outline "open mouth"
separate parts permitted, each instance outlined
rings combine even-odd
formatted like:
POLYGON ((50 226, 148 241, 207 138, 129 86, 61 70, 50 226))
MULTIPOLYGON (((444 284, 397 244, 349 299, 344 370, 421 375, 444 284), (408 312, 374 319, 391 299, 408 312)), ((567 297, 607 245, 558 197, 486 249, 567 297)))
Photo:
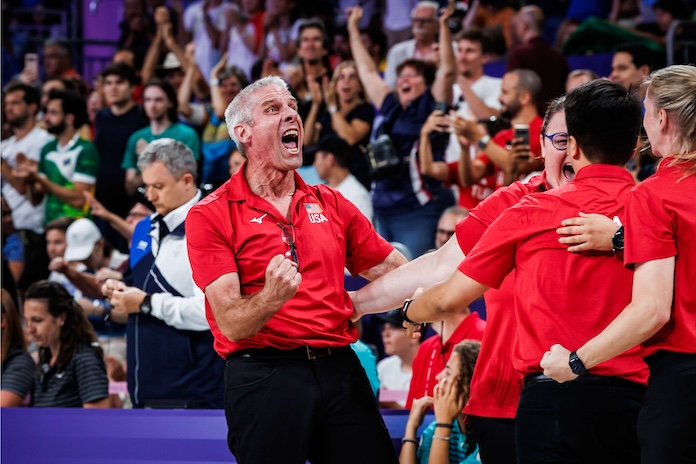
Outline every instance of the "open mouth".
POLYGON ((283 145, 291 154, 295 154, 299 152, 299 132, 295 129, 291 129, 284 132, 282 136, 281 141, 283 145))
POLYGON ((575 176, 575 172, 573 168, 570 163, 568 163, 563 165, 563 175, 566 179, 570 181, 574 180, 575 176))

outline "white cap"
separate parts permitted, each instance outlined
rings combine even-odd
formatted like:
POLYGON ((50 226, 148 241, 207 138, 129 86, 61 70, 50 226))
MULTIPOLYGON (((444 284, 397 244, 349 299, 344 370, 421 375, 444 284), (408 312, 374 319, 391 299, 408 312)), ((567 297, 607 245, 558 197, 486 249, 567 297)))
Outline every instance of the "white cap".
POLYGON ((168 52, 162 65, 161 64, 162 69, 168 70, 180 68, 182 67, 180 62, 178 58, 174 52, 168 52))
POLYGON ((66 230, 66 248, 64 256, 64 260, 70 262, 86 260, 91 254, 96 244, 102 237, 101 233, 97 226, 90 220, 85 218, 81 218, 73 222, 66 230))

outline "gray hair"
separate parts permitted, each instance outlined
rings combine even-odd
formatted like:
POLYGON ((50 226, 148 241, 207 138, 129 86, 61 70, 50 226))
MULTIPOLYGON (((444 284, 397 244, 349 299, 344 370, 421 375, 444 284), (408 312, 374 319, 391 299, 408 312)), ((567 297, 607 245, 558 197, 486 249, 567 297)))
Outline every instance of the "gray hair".
POLYGON ((535 71, 528 69, 517 69, 508 72, 518 76, 518 80, 516 88, 517 93, 528 91, 530 93, 533 103, 538 104, 540 99, 542 88, 542 83, 540 77, 535 71))
POLYGON ((433 10, 433 19, 437 19, 440 6, 438 2, 430 0, 422 0, 415 5, 411 11, 411 18, 412 18, 417 8, 427 7, 433 10))
POLYGON ((149 143, 145 149, 139 156, 137 164, 138 169, 142 171, 151 165, 156 162, 162 162, 175 179, 180 179, 184 174, 189 173, 195 178, 197 174, 197 164, 191 149, 181 142, 170 138, 162 138, 149 143))
POLYGON ((469 215, 469 211, 467 209, 457 205, 448 207, 444 210, 440 216, 440 218, 450 215, 452 215, 461 219, 469 215))
POLYGON ((236 145, 241 154, 246 158, 245 148, 236 136, 234 129, 238 124, 246 124, 253 126, 252 110, 255 104, 253 97, 256 92, 261 89, 270 86, 275 86, 284 90, 288 90, 288 84, 277 76, 268 76, 254 82, 243 89, 239 93, 228 106, 225 112, 225 119, 229 135, 236 145))

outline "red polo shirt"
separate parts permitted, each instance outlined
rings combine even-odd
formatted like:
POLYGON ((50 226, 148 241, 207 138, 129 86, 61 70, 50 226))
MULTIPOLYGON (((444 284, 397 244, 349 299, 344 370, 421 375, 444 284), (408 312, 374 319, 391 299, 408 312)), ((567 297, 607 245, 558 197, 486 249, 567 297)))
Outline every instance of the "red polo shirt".
MULTIPOLYGON (((515 418, 521 390, 521 377, 512 364, 512 349, 517 327, 515 314, 512 308, 514 304, 515 273, 513 269, 504 280, 499 289, 491 289, 485 293, 487 330, 484 335, 477 363, 470 386, 470 398, 464 410, 465 414, 497 418, 515 418)), ((516 182, 507 187, 498 190, 485 200, 465 218, 457 224, 456 234, 460 247, 465 255, 471 251, 486 230, 502 212, 518 203, 520 199, 530 193, 545 191, 551 188, 546 182, 545 172, 540 176, 534 177, 527 183, 516 182)))
MULTIPOLYGON (((557 342, 571 349, 579 347, 603 330, 624 308, 631 300, 632 274, 611 252, 569 253, 565 245, 559 244, 556 230, 563 219, 577 216, 579 212, 593 212, 611 217, 622 216, 625 200, 634 183, 630 174, 621 167, 605 165, 589 165, 580 170, 573 182, 548 192, 531 194, 522 199, 517 205, 505 211, 490 227, 460 266, 459 270, 480 283, 498 289, 511 269, 516 268, 515 305, 518 328, 513 350, 513 365, 521 375, 541 372, 540 361, 544 352, 557 342)), ((590 370, 593 374, 622 377, 635 382, 646 383, 648 372, 641 355, 640 347, 636 347, 590 370)))
POLYGON ((410 409, 414 399, 433 395, 433 389, 437 381, 436 377, 443 369, 452 352, 455 345, 466 339, 482 340, 486 323, 477 313, 471 313, 460 323, 452 334, 443 345, 439 336, 433 336, 422 342, 412 364, 412 376, 405 408, 410 409))
POLYGON ((644 343, 644 355, 648 356, 660 350, 685 353, 696 353, 696 286, 693 281, 696 274, 696 241, 694 235, 696 228, 696 204, 693 197, 696 190, 696 175, 685 176, 685 171, 677 166, 670 166, 671 159, 665 159, 660 164, 656 173, 635 188, 630 194, 626 203, 625 234, 625 245, 624 259, 626 264, 635 264, 668 257, 676 256, 675 271, 675 285, 671 319, 658 333, 644 343))
POLYGON ((288 229, 293 228, 302 282, 295 296, 285 303, 282 307, 255 336, 236 342, 231 341, 221 334, 206 299, 206 313, 215 339, 214 348, 222 356, 241 349, 269 347, 288 349, 309 345, 314 347, 345 346, 357 340, 357 328, 349 321, 354 310, 350 298, 344 288, 344 265, 354 274, 358 274, 382 262, 394 248, 378 235, 367 219, 339 193, 323 185, 309 186, 295 173, 296 190, 293 194, 290 223, 267 201, 251 192, 244 176, 245 165, 230 180, 191 209, 186 222, 186 233, 194 281, 203 290, 223 274, 238 273, 243 296, 251 296, 263 288, 265 281, 265 269, 273 256, 286 253, 290 248, 284 241, 279 222, 288 229))

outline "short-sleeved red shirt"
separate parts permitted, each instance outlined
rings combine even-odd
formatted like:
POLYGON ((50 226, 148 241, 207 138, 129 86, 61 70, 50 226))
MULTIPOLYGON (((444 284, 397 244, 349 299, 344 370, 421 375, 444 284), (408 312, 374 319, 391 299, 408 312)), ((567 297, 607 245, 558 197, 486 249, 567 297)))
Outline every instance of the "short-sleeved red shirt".
MULTIPOLYGON (((513 366, 522 375, 541 372, 540 361, 545 351, 556 342, 572 350, 582 345, 609 325, 631 300, 632 273, 610 252, 569 253, 566 246, 559 243, 556 231, 563 219, 577 216, 579 212, 591 212, 613 217, 622 217, 625 200, 634 183, 630 174, 621 167, 605 165, 589 165, 580 170, 573 182, 548 192, 527 195, 515 206, 506 210, 490 227, 459 267, 464 274, 489 287, 498 288, 511 270, 515 267, 515 308, 518 326, 517 335, 513 350, 513 366)), ((636 347, 590 370, 596 375, 617 376, 640 383, 647 383, 648 369, 643 361, 640 347, 636 347)))
POLYGON ((206 298, 206 312, 215 340, 215 349, 222 356, 241 349, 269 347, 288 349, 304 346, 322 347, 347 345, 357 340, 357 328, 349 321, 354 310, 350 298, 344 288, 344 265, 355 275, 367 270, 383 261, 394 248, 378 235, 365 217, 339 193, 323 185, 309 186, 295 173, 296 190, 293 194, 290 223, 266 200, 252 193, 244 177, 245 165, 230 180, 191 209, 186 221, 186 234, 194 281, 204 291, 208 285, 224 274, 238 273, 242 296, 252 296, 264 287, 266 267, 273 256, 286 253, 289 249, 278 223, 283 224, 288 232, 293 229, 302 282, 297 292, 266 324, 254 337, 234 342, 222 335, 213 317, 209 303, 206 298))
MULTIPOLYGON (((490 289, 485 293, 487 329, 482 341, 477 363, 470 386, 470 398, 465 408, 464 413, 484 417, 515 418, 521 389, 520 374, 512 367, 512 349, 517 327, 513 306, 514 302, 515 274, 514 269, 505 279, 499 289, 490 289)), ((457 224, 456 234, 459 245, 465 255, 469 253, 487 229, 503 211, 516 204, 529 193, 545 191, 551 188, 546 182, 545 172, 526 183, 516 182, 507 187, 498 190, 472 210, 469 215, 457 224)))
POLYGON ((471 313, 461 322, 443 345, 439 336, 433 336, 422 342, 412 364, 412 376, 405 408, 410 409, 414 399, 433 395, 433 389, 437 381, 436 377, 443 369, 452 352, 455 345, 466 339, 482 340, 487 321, 482 320, 477 313, 471 313))
POLYGON ((696 274, 696 205, 693 196, 696 191, 696 175, 685 176, 685 171, 676 165, 670 165, 671 159, 665 159, 661 163, 656 173, 633 189, 629 196, 626 204, 624 261, 627 265, 676 256, 674 296, 671 319, 658 333, 644 343, 644 355, 648 356, 660 350, 685 353, 696 353, 696 285, 694 281, 696 274))

